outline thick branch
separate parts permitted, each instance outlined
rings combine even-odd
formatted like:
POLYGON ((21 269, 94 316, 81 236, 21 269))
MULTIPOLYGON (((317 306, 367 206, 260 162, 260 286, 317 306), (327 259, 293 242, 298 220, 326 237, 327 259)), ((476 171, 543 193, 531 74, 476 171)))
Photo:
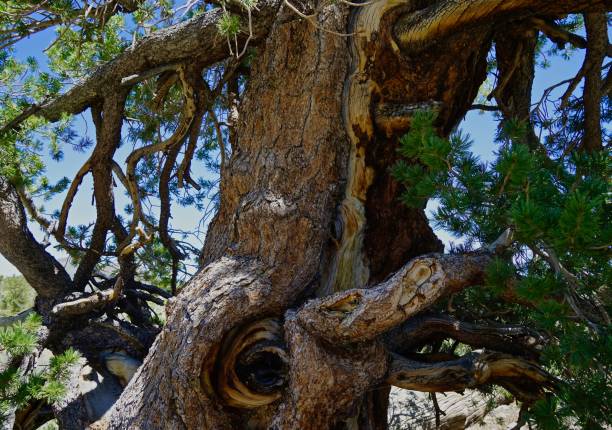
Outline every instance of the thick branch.
POLYGON ((308 302, 298 313, 298 320, 310 331, 332 342, 346 343, 370 340, 390 329, 430 306, 442 296, 482 282, 485 268, 493 256, 486 251, 463 255, 433 255, 420 257, 411 261, 390 278, 372 289, 355 289, 336 294, 329 297, 308 302))
POLYGON ((601 69, 608 47, 607 24, 607 17, 604 9, 598 11, 584 14, 587 37, 587 49, 584 68, 585 69, 584 100, 585 133, 582 148, 587 152, 600 151, 602 146, 601 107, 602 89, 603 83, 601 77, 601 69))
POLYGON ((505 354, 485 351, 481 352, 475 351, 456 360, 433 363, 425 363, 408 359, 393 353, 387 382, 398 387, 417 391, 432 392, 458 391, 490 383, 502 383, 505 378, 519 378, 528 380, 536 387, 554 388, 555 382, 549 374, 532 362, 505 354))
POLYGON ((441 314, 425 314, 410 319, 400 326, 394 329, 386 335, 386 345, 391 351, 402 354, 412 351, 433 338, 451 338, 474 347, 485 347, 496 351, 520 355, 525 355, 536 358, 545 340, 539 333, 522 326, 512 325, 498 325, 492 324, 488 325, 476 324, 460 321, 450 316, 441 314))
POLYGON ((37 242, 28 228, 26 215, 16 190, 5 178, 0 177, 0 253, 20 271, 38 295, 44 298, 51 298, 68 289, 72 284, 71 279, 61 264, 55 258, 45 251, 44 247, 37 242))
POLYGON ((394 35, 399 44, 406 49, 418 49, 429 41, 434 41, 465 28, 470 25, 486 22, 492 23, 499 17, 516 17, 538 13, 548 13, 557 14, 575 12, 605 4, 604 0, 561 0, 553 2, 546 0, 447 0, 436 2, 432 5, 401 17, 394 26, 394 35))
POLYGON ((89 161, 92 173, 96 206, 96 220, 91 237, 89 248, 82 258, 74 276, 74 283, 79 288, 83 288, 88 281, 95 267, 100 260, 105 248, 107 232, 112 228, 116 216, 115 212, 112 175, 113 156, 120 143, 124 109, 127 90, 123 89, 107 95, 100 107, 98 104, 92 111, 92 116, 96 129, 96 146, 89 161))

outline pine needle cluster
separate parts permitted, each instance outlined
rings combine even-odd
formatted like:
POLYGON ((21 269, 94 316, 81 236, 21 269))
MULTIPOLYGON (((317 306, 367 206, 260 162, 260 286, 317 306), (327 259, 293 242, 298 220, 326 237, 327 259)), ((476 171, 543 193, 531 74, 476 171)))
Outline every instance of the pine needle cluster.
POLYGON ((612 386, 612 333, 609 316, 612 306, 609 287, 612 272, 609 265, 612 239, 610 193, 611 161, 608 149, 598 153, 574 152, 558 153, 546 142, 534 144, 528 140, 525 124, 518 121, 503 121, 497 137, 499 148, 492 163, 483 163, 470 151, 471 143, 467 136, 457 132, 448 139, 439 137, 435 127, 436 113, 420 112, 413 119, 411 131, 401 139, 400 152, 403 157, 392 169, 393 176, 406 187, 401 202, 412 207, 424 207, 428 199, 438 199, 439 205, 432 218, 435 225, 465 239, 468 248, 490 243, 508 228, 513 229, 515 241, 510 249, 489 267, 485 287, 468 290, 457 302, 475 319, 486 317, 502 322, 520 323, 534 328, 545 334, 549 341, 542 355, 545 366, 563 382, 558 392, 535 403, 530 412, 541 428, 558 429, 573 425, 582 428, 599 429, 611 424, 612 386))
POLYGON ((40 316, 31 313, 24 321, 19 321, 6 327, 0 328, 0 352, 3 356, 0 360, 0 423, 4 421, 11 410, 15 410, 26 405, 33 400, 40 400, 48 404, 52 404, 60 401, 66 396, 70 369, 80 358, 79 353, 70 348, 59 355, 54 355, 46 366, 26 372, 24 366, 28 365, 26 358, 37 351, 39 345, 42 322, 40 316))

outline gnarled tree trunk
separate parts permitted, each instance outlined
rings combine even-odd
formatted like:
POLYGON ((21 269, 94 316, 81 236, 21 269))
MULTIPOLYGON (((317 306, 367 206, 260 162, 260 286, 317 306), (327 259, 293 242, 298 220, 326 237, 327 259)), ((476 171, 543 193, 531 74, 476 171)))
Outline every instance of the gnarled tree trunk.
MULTIPOLYGON (((241 106, 236 147, 222 174, 220 210, 208 230, 201 270, 168 307, 169 319, 144 363, 111 412, 98 425, 113 428, 317 428, 386 428, 386 380, 391 359, 378 336, 451 290, 473 283, 469 265, 462 261, 455 270, 434 258, 402 268, 413 257, 442 249, 429 227, 422 211, 405 209, 397 201, 399 191, 388 170, 396 158, 397 138, 409 128, 411 114, 423 106, 439 110, 438 129, 447 134, 467 111, 485 77, 486 58, 492 39, 498 12, 492 2, 480 2, 481 13, 466 28, 453 13, 441 24, 403 41, 401 19, 409 29, 411 16, 422 12, 427 2, 396 3, 382 1, 354 9, 341 4, 327 7, 316 27, 305 21, 291 21, 291 11, 282 8, 264 44, 260 47, 241 106), (320 302, 307 299, 354 288, 366 288, 362 292, 320 302), (416 295, 404 299, 410 285, 417 285, 416 295), (372 307, 360 326, 358 313, 372 307), (371 289, 398 269, 398 275, 371 289), (355 35, 342 38, 331 31, 355 35), (417 291, 424 284, 430 291, 417 291)), ((488 256, 481 255, 471 263, 477 278, 488 256)), ((521 15, 520 1, 504 20, 521 15)))

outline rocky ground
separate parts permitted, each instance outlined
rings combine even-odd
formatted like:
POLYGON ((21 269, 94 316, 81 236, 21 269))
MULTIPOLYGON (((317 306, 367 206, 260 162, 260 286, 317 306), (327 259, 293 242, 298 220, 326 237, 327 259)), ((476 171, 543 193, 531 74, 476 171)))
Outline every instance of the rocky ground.
MULTIPOLYGON (((440 409, 444 414, 440 414, 440 430, 461 430, 465 429, 476 430, 508 430, 514 428, 518 419, 519 409, 516 403, 512 403, 500 393, 485 395, 476 391, 466 390, 463 394, 455 393, 437 394, 437 399, 440 409)), ((390 429, 395 430, 432 430, 436 429, 435 409, 429 394, 393 388, 391 393, 389 413, 390 429)))

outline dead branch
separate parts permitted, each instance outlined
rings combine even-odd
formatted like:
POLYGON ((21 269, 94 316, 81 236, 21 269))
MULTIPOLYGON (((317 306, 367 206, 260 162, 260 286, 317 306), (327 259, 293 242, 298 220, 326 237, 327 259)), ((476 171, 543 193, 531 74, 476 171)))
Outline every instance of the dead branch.
POLYGON ((499 383, 508 378, 522 378, 529 381, 536 387, 554 389, 556 385, 554 378, 536 364, 524 359, 505 354, 485 351, 475 351, 456 360, 433 363, 424 363, 419 361, 411 360, 396 354, 392 354, 387 383, 405 389, 428 392, 437 392, 458 391, 490 383, 499 383))
POLYGON ((484 251, 470 254, 460 255, 432 255, 415 258, 386 281, 372 288, 348 290, 328 297, 308 302, 298 313, 297 320, 310 331, 329 341, 345 343, 370 340, 387 331, 428 307, 444 295, 460 291, 466 287, 483 283, 484 269, 492 259, 492 254, 484 251))
POLYGON ((55 237, 64 239, 69 212, 79 187, 85 176, 91 169, 91 159, 88 159, 82 166, 76 174, 73 180, 72 180, 61 209, 57 227, 55 231, 55 237))
MULTIPOLYGON (((139 148, 131 153, 126 160, 126 173, 128 188, 132 201, 133 207, 133 216, 130 227, 128 236, 119 246, 120 250, 127 247, 136 234, 136 229, 143 216, 136 176, 136 168, 139 161, 144 157, 160 151, 173 150, 177 151, 189 131, 196 112, 196 106, 193 87, 186 77, 184 65, 179 65, 177 69, 177 73, 182 86, 184 102, 183 109, 177 128, 171 136, 166 140, 139 148)), ((173 159, 170 167, 175 163, 173 159)))
POLYGON ((108 305, 117 300, 120 296, 123 290, 123 281, 121 277, 118 277, 112 289, 107 290, 95 293, 89 296, 66 302, 55 305, 52 310, 52 314, 62 317, 81 315, 85 314, 108 305))

